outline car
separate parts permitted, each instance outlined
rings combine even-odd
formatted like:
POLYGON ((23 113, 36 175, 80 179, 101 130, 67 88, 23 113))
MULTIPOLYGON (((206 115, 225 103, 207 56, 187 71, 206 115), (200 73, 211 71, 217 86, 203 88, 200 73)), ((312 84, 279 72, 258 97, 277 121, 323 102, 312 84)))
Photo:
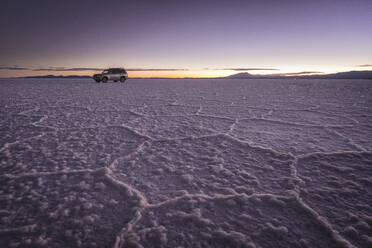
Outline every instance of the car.
POLYGON ((125 69, 121 68, 111 68, 104 70, 102 73, 93 75, 93 79, 98 83, 103 82, 103 83, 107 83, 109 80, 113 80, 114 82, 118 82, 119 80, 122 84, 123 83, 128 79, 128 75, 125 69))

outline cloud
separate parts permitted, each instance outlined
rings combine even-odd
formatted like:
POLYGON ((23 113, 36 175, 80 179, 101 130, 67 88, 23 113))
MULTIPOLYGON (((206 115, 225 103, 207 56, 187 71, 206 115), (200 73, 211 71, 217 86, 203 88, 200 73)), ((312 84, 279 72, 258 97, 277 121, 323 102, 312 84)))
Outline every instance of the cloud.
POLYGON ((72 68, 58 67, 40 68, 30 68, 26 67, 10 66, 0 66, 0 70, 20 70, 39 71, 83 71, 100 70, 104 70, 101 68, 72 68))
MULTIPOLYGON (((13 66, 0 66, 0 70, 20 70, 41 71, 47 71, 62 72, 69 71, 73 72, 80 71, 101 71, 108 68, 83 67, 76 67, 72 68, 60 67, 37 68, 32 68, 13 66)), ((153 72, 162 71, 189 71, 189 69, 180 68, 130 68, 125 69, 128 71, 149 71, 153 72)))
POLYGON ((260 68, 250 67, 248 68, 224 68, 210 69, 206 68, 206 69, 211 70, 222 70, 243 71, 271 71, 278 70, 280 69, 272 68, 260 68))
POLYGON ((0 70, 20 70, 18 71, 23 70, 29 70, 29 68, 22 67, 12 66, 0 66, 0 70))
POLYGON ((354 67, 372 67, 372 64, 364 64, 362 65, 357 65, 354 67))
POLYGON ((302 71, 304 72, 300 72, 284 73, 277 74, 275 75, 286 76, 292 76, 301 75, 314 74, 318 74, 323 72, 315 71, 302 71))
POLYGON ((56 67, 53 67, 49 68, 41 68, 31 69, 29 70, 38 71, 95 71, 104 70, 101 68, 87 68, 83 67, 75 68, 56 67))
MULTIPOLYGON (((87 68, 83 67, 75 68, 54 67, 52 68, 46 68, 32 69, 35 71, 101 71, 108 68, 87 68)), ((128 68, 125 70, 130 71, 156 71, 188 71, 188 69, 182 69, 156 68, 128 68)))

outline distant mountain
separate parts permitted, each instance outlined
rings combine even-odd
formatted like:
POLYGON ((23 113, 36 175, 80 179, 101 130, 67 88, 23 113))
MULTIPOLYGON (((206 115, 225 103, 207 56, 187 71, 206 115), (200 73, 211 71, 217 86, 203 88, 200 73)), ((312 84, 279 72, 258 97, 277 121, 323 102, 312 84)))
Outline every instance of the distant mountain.
POLYGON ((372 79, 372 71, 368 70, 366 71, 356 71, 342 72, 330 74, 320 75, 308 75, 302 77, 306 78, 318 78, 337 79, 372 79))
POLYGON ((366 71, 356 71, 342 72, 330 74, 322 74, 300 75, 292 75, 278 74, 258 75, 254 75, 247 73, 247 72, 234 74, 223 78, 236 79, 279 79, 283 78, 284 79, 292 78, 317 79, 372 79, 372 73, 371 69, 366 71))
POLYGON ((226 78, 236 79, 249 78, 257 78, 262 76, 260 75, 253 75, 246 72, 242 72, 244 73, 239 73, 235 74, 225 77, 226 78))
POLYGON ((90 76, 86 76, 70 75, 66 76, 58 75, 60 76, 52 75, 44 75, 42 76, 32 76, 20 77, 23 78, 44 78, 53 79, 58 78, 75 79, 80 79, 93 78, 90 76))

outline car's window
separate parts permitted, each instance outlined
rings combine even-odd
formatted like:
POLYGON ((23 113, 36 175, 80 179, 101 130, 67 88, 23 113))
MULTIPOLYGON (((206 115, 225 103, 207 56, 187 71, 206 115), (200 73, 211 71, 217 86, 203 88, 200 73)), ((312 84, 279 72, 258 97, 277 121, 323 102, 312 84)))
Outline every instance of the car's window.
POLYGON ((104 70, 103 72, 104 74, 108 74, 109 72, 109 70, 104 70))
POLYGON ((117 74, 125 73, 127 72, 123 69, 108 69, 110 70, 105 70, 104 73, 117 74))

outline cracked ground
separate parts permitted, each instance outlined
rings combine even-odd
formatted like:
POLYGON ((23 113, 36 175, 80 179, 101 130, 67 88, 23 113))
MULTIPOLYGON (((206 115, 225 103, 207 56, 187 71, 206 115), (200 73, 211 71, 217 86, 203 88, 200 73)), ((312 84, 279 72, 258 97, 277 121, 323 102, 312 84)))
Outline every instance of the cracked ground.
POLYGON ((91 80, 69 79, 0 79, 0 247, 249 247, 254 248, 279 247, 372 247, 372 85, 370 80, 236 80, 214 79, 131 79, 124 83, 95 84, 91 80))

